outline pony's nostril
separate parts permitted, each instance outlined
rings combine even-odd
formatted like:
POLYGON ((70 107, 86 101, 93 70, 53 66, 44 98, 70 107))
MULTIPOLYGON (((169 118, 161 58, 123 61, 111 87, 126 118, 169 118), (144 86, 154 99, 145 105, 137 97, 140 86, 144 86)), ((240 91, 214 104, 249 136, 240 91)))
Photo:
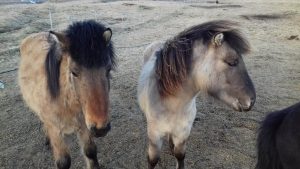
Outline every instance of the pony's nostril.
POLYGON ((250 105, 249 107, 252 107, 253 106, 255 102, 255 98, 251 98, 250 105))
POLYGON ((247 101, 245 106, 243 107, 247 108, 250 108, 251 106, 251 100, 247 101))

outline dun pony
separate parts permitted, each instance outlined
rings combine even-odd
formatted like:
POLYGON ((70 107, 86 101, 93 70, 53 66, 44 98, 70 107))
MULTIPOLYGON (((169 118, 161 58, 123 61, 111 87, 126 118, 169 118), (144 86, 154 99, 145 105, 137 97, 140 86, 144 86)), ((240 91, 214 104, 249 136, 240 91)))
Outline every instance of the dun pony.
POLYGON ((258 157, 258 161, 255 169, 299 169, 300 165, 300 124, 300 103, 295 104, 282 110, 276 111, 269 114, 264 120, 261 125, 257 141, 258 157))
POLYGON ((138 98, 139 104, 147 119, 148 139, 149 139, 148 156, 149 168, 153 169, 159 160, 163 137, 168 137, 170 146, 173 153, 177 159, 177 169, 184 169, 184 163, 186 144, 196 113, 196 105, 195 100, 197 95, 200 91, 205 92, 214 97, 224 102, 238 111, 247 111, 251 109, 254 104, 256 96, 253 84, 248 74, 243 60, 242 55, 249 52, 249 44, 237 28, 237 24, 229 21, 211 21, 187 29, 165 42, 154 42, 147 47, 144 54, 144 63, 138 83, 138 98))
POLYGON ((21 58, 19 72, 19 83, 22 95, 25 101, 28 105, 38 116, 43 123, 46 136, 49 140, 51 144, 57 168, 60 169, 66 169, 70 167, 71 161, 68 148, 64 140, 64 135, 75 132, 77 135, 89 169, 99 168, 97 157, 97 149, 92 137, 105 136, 110 129, 110 125, 108 113, 109 103, 110 70, 115 67, 115 59, 113 45, 111 41, 112 32, 110 28, 105 28, 103 25, 92 20, 87 21, 72 23, 63 33, 53 32, 44 32, 33 34, 25 38, 20 46, 21 58))

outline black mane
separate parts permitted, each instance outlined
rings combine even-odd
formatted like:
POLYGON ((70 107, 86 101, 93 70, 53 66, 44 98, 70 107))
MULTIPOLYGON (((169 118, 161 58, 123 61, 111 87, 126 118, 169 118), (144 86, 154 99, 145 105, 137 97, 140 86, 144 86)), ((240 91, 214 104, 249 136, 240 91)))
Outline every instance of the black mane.
POLYGON ((76 22, 69 26, 65 33, 69 41, 69 52, 73 60, 78 64, 83 66, 87 68, 92 68, 110 65, 113 67, 115 66, 115 61, 114 50, 112 42, 109 42, 108 47, 104 39, 103 34, 106 29, 102 24, 98 23, 93 20, 87 20, 89 21, 76 22))
POLYGON ((56 98, 59 94, 59 83, 60 71, 60 67, 62 55, 62 51, 60 46, 58 42, 52 37, 50 33, 49 34, 47 40, 50 45, 50 47, 47 54, 45 62, 45 66, 47 81, 47 86, 51 96, 54 98, 56 98))

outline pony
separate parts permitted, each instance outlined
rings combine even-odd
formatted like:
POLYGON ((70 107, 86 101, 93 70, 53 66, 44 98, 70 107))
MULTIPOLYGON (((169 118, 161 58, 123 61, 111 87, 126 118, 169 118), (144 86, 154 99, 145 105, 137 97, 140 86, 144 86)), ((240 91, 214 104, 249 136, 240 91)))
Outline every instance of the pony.
POLYGON ((88 19, 87 21, 75 22, 62 32, 42 32, 30 35, 21 42, 20 49, 21 58, 18 75, 18 80, 23 99, 38 117, 42 121, 47 140, 50 141, 54 156, 56 165, 58 169, 66 169, 70 168, 71 162, 69 151, 64 139, 65 134, 76 133, 87 164, 88 169, 100 168, 97 158, 97 148, 92 137, 98 137, 105 136, 110 129, 109 108, 110 72, 116 66, 113 44, 111 40, 112 32, 110 28, 106 28, 100 23, 88 19))
POLYGON ((299 124, 300 120, 300 102, 282 110, 272 112, 266 116, 262 123, 260 127, 258 136, 257 141, 257 159, 256 169, 298 169, 300 165, 300 128, 299 124))
POLYGON ((201 91, 224 102, 238 111, 249 111, 254 104, 256 97, 255 88, 247 72, 242 56, 250 51, 250 45, 237 28, 238 24, 234 22, 223 20, 216 20, 193 26, 179 33, 179 34, 165 42, 154 42, 147 47, 144 52, 144 63, 138 83, 138 102, 147 119, 148 149, 148 168, 153 169, 159 160, 163 138, 167 137, 172 152, 177 160, 177 169, 184 169, 184 162, 186 145, 196 113, 196 100, 197 94, 201 91))

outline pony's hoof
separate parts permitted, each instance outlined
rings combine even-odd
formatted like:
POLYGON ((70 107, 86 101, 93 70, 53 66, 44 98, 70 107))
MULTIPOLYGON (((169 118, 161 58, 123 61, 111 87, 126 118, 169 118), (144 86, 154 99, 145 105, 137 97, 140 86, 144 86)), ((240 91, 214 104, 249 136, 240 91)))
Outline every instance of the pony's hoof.
POLYGON ((48 136, 47 138, 46 136, 44 144, 45 145, 47 150, 50 150, 51 148, 50 144, 50 140, 48 136))
POLYGON ((101 169, 100 166, 95 166, 91 169, 101 169))
POLYGON ((69 155, 64 155, 66 156, 62 157, 56 161, 56 165, 58 169, 69 169, 71 164, 71 159, 69 155))
POLYGON ((101 168, 98 163, 96 164, 91 164, 87 166, 87 169, 101 169, 101 168))

